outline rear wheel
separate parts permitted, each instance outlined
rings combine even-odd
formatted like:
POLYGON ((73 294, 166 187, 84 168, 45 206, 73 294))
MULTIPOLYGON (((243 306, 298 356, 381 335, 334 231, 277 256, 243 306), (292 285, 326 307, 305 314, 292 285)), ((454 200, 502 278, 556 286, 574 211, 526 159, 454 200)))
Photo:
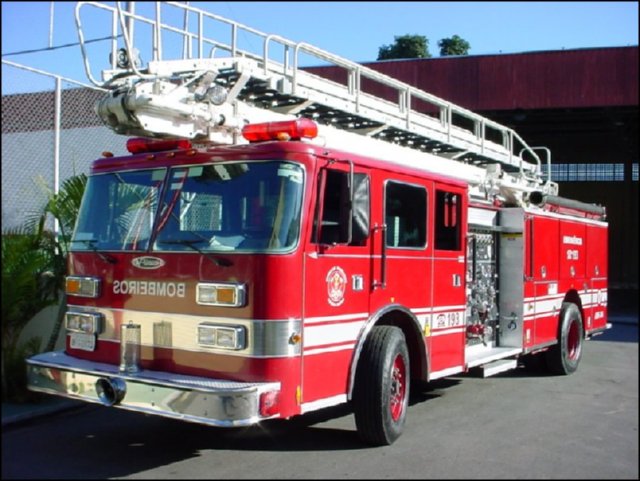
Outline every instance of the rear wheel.
POLYGON ((375 326, 363 345, 357 369, 353 397, 355 419, 358 432, 362 440, 371 445, 390 445, 401 435, 404 428, 409 396, 409 377, 410 369, 408 351, 403 333, 399 328, 392 326, 375 326))
POLYGON ((570 374, 576 371, 580 362, 582 355, 582 347, 584 336, 584 331, 580 311, 576 305, 572 303, 564 303, 562 307, 558 337, 558 343, 551 348, 546 353, 546 362, 549 369, 553 373, 565 375, 570 374))

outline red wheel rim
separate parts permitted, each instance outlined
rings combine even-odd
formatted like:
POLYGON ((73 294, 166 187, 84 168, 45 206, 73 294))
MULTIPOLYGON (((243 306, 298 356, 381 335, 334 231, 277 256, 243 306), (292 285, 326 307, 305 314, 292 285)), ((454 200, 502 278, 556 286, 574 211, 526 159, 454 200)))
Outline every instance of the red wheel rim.
POLYGON ((579 356, 580 348, 580 334, 579 330, 578 321, 575 320, 571 323, 567 337, 567 355, 570 360, 575 360, 579 356))
POLYGON ((398 421, 403 413, 405 396, 406 396, 406 368, 404 360, 402 356, 399 353, 394 360, 391 371, 390 400, 389 405, 391 416, 393 421, 398 421))

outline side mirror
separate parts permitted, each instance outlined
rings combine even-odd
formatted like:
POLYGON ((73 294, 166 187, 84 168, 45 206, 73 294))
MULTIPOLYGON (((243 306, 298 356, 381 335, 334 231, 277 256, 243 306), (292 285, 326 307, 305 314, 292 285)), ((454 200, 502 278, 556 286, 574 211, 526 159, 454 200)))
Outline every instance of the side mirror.
POLYGON ((353 180, 353 196, 351 200, 351 207, 350 220, 352 228, 352 237, 351 242, 357 244, 364 242, 369 235, 370 229, 370 199, 369 176, 362 174, 355 174, 353 180))

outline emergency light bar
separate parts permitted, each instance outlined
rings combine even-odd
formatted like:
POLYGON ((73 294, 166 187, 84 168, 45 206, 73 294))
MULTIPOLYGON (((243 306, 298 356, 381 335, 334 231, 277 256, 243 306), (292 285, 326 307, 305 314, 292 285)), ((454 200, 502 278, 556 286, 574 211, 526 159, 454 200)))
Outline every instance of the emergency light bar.
POLYGON ((307 138, 311 139, 316 137, 318 133, 318 125, 313 121, 306 118, 299 118, 294 120, 251 124, 245 125, 242 130, 243 137, 250 142, 274 140, 279 140, 283 141, 290 140, 299 140, 302 138, 307 138))
POLYGON ((193 146, 190 141, 186 139, 152 139, 135 137, 127 140, 126 147, 128 151, 132 154, 173 150, 180 149, 189 149, 193 146))

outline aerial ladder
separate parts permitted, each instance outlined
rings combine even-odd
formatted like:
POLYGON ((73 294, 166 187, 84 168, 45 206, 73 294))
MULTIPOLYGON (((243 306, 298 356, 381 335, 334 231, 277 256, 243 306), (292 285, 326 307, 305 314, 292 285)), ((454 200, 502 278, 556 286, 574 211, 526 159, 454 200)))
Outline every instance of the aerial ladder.
POLYGON ((242 127, 249 123, 277 121, 303 117, 313 119, 319 126, 319 135, 313 142, 370 156, 374 151, 376 158, 411 166, 469 182, 471 195, 479 200, 504 202, 510 205, 523 205, 529 202, 529 194, 557 195, 558 185, 550 180, 550 151, 543 147, 531 147, 512 129, 365 66, 345 59, 303 42, 294 42, 273 34, 267 34, 212 13, 179 2, 154 2, 155 15, 148 16, 135 12, 135 2, 128 2, 125 10, 118 1, 115 6, 94 2, 77 2, 75 17, 87 77, 95 85, 108 91, 95 108, 106 125, 119 134, 157 138, 187 138, 197 143, 234 144, 245 142, 241 135, 242 127), (86 15, 106 15, 111 29, 110 68, 103 69, 101 80, 94 76, 90 60, 91 54, 83 26, 86 15), (345 72, 346 82, 342 84, 309 72, 300 65, 303 58, 312 58, 317 64, 337 67, 345 72), (366 91, 366 82, 383 85, 398 101, 391 101, 366 91), (184 20, 181 26, 165 22, 167 8, 184 20), (208 31, 218 32, 225 28, 230 38, 225 42, 209 37, 208 31), (241 47, 240 38, 249 38, 261 44, 258 48, 241 47), (150 59, 144 67, 138 47, 145 47, 150 59), (148 35, 141 39, 140 31, 148 35))

